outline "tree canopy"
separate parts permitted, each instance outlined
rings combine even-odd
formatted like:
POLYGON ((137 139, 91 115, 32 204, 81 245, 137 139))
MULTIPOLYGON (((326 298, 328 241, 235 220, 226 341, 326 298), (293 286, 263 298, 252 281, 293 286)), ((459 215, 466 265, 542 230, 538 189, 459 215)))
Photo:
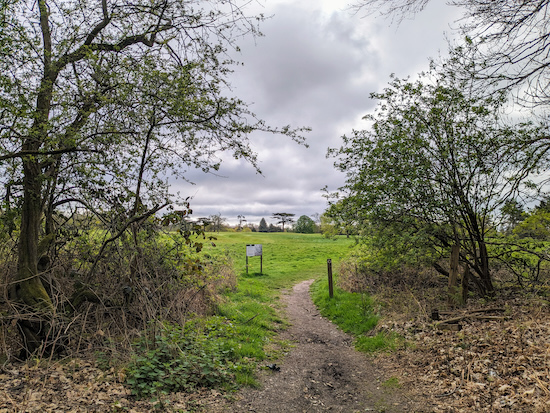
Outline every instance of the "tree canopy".
POLYGON ((272 218, 277 219, 276 223, 282 225, 282 230, 284 233, 285 225, 285 224, 289 223, 293 223, 294 221, 293 217, 296 215, 291 213, 286 213, 282 212, 284 213, 274 213, 272 214, 272 218))
POLYGON ((131 3, 115 0, 65 2, 9 0, 2 2, 0 41, 0 163, 3 205, 0 216, 12 226, 19 222, 17 287, 12 292, 21 302, 35 309, 51 310, 53 304, 39 278, 37 264, 42 256, 53 256, 65 219, 59 217, 83 210, 96 215, 112 235, 105 243, 112 242, 173 202, 168 186, 167 176, 185 177, 187 168, 199 168, 206 171, 219 169, 219 153, 226 150, 236 158, 245 158, 257 169, 256 155, 249 145, 248 134, 257 130, 287 135, 299 142, 303 142, 296 129, 270 127, 252 113, 245 102, 231 95, 227 78, 234 63, 228 56, 228 50, 237 48, 236 39, 243 35, 259 33, 257 26, 263 16, 248 16, 242 6, 235 1, 161 0, 138 0, 131 3))
POLYGON ((486 241, 493 228, 501 207, 521 191, 527 191, 530 187, 525 179, 548 160, 548 148, 532 143, 546 139, 546 127, 527 123, 504 123, 500 116, 502 106, 506 101, 502 96, 482 97, 472 94, 467 84, 461 84, 449 73, 433 73, 424 75, 414 82, 394 78, 383 92, 371 94, 379 103, 375 112, 365 117, 372 125, 368 130, 354 131, 352 135, 343 137, 343 146, 330 150, 329 155, 336 157, 335 167, 346 173, 347 182, 337 195, 329 212, 347 211, 341 217, 367 231, 376 231, 389 241, 385 242, 385 248, 401 248, 401 257, 406 250, 421 251, 436 265, 437 257, 448 254, 451 246, 457 244, 461 246, 461 261, 473 271, 477 287, 483 295, 493 290, 486 241))
POLYGON ((294 227, 294 232, 301 233, 314 233, 315 231, 315 222, 311 218, 306 215, 303 215, 298 218, 294 227))
MULTIPOLYGON (((464 12, 461 22, 461 32, 466 41, 463 46, 468 50, 467 59, 462 60, 459 65, 455 65, 456 70, 463 73, 464 78, 474 78, 481 81, 480 86, 484 91, 502 88, 516 88, 518 100, 525 104, 550 104, 550 96, 548 92, 548 79, 549 73, 548 50, 550 46, 550 21, 548 17, 550 10, 550 1, 544 0, 510 1, 506 0, 448 0, 447 4, 459 7, 464 12)), ((355 5, 356 9, 369 12, 377 10, 400 19, 423 10, 430 1, 426 0, 359 0, 355 5)))
POLYGON ((268 232, 269 230, 269 228, 265 219, 263 218, 262 218, 259 223, 258 231, 261 232, 268 232))

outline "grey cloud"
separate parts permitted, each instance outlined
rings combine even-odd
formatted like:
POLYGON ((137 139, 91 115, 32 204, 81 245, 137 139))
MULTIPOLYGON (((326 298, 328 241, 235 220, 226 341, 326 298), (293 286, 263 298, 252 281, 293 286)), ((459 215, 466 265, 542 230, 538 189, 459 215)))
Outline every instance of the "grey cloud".
POLYGON ((262 217, 268 219, 274 211, 294 213, 298 216, 324 212, 326 202, 320 189, 326 185, 333 190, 344 183, 344 176, 332 168, 332 160, 324 158, 327 148, 339 146, 341 134, 349 134, 352 128, 366 127, 361 118, 375 106, 368 94, 384 87, 392 72, 401 77, 414 74, 427 67, 428 59, 447 47, 443 33, 458 13, 455 9, 433 3, 413 21, 390 27, 387 20, 364 18, 340 10, 341 2, 332 10, 321 10, 322 3, 315 0, 304 0, 267 7, 265 14, 274 16, 261 26, 266 37, 242 42, 240 55, 234 57, 245 65, 238 67, 230 80, 236 96, 252 104, 250 109, 271 125, 311 126, 312 130, 307 137, 310 148, 306 149, 283 136, 256 133, 251 136, 251 146, 258 154, 263 175, 258 175, 248 163, 225 155, 218 176, 190 170, 186 176, 195 186, 178 181, 172 183, 173 191, 193 196, 192 205, 197 217, 220 213, 235 224, 237 215, 245 215, 249 221, 257 224, 262 217))

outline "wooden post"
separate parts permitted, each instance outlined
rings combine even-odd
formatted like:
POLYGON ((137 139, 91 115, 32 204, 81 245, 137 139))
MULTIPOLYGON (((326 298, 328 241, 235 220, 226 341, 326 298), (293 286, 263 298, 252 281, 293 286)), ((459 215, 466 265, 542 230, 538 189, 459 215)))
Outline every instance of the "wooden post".
POLYGON ((246 273, 248 276, 248 271, 249 263, 248 254, 246 257, 246 273))
POLYGON ((332 298, 333 298, 333 286, 332 267, 332 263, 331 259, 328 259, 327 261, 328 277, 329 297, 332 298))
POLYGON ((464 305, 467 303, 469 287, 470 269, 468 265, 469 264, 466 264, 464 270, 461 286, 462 291, 462 304, 464 305))
POLYGON ((459 297, 457 296, 458 292, 457 284, 459 268, 459 261, 460 245, 458 244, 453 245, 451 250, 450 265, 449 279, 448 286, 448 301, 449 305, 453 306, 458 303, 459 297))
POLYGON ((260 255, 260 274, 263 274, 263 255, 260 255))

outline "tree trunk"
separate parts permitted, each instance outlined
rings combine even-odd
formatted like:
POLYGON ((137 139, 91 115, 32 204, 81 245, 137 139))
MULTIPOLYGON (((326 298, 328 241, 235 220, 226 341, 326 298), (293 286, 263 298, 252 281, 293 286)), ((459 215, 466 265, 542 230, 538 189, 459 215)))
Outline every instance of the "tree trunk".
POLYGON ((462 305, 465 305, 467 302, 469 290, 470 269, 467 263, 466 264, 464 270, 464 271, 461 284, 461 297, 462 305))
POLYGON ((18 250, 18 262, 15 291, 15 297, 37 321, 21 320, 18 324, 25 343, 27 355, 34 352, 41 344, 45 340, 48 329, 46 325, 53 309, 53 304, 41 281, 38 270, 38 242, 42 210, 41 199, 41 192, 40 167, 37 161, 31 158, 24 158, 23 163, 24 174, 23 183, 24 194, 21 215, 21 229, 18 250))
MULTIPOLYGON (((26 155, 21 157, 23 169, 23 202, 21 214, 21 227, 18 251, 18 265, 16 278, 15 297, 32 316, 33 321, 20 321, 19 326, 27 347, 27 353, 31 353, 37 349, 46 338, 48 330, 47 325, 51 318, 53 307, 53 303, 42 283, 38 269, 39 253, 38 249, 42 211, 42 192, 44 175, 40 163, 43 159, 38 155, 26 155)), ((23 152, 38 152, 48 137, 48 125, 54 86, 59 70, 52 65, 52 48, 50 28, 48 18, 48 7, 45 0, 38 0, 38 6, 44 53, 43 57, 44 71, 37 97, 35 113, 32 126, 22 145, 23 152)))
POLYGON ((493 286, 490 272, 489 267, 489 259, 486 245, 483 241, 479 241, 479 256, 481 264, 481 280, 483 284, 485 290, 485 294, 490 296, 494 295, 494 286, 493 286))
POLYGON ((40 280, 37 267, 38 259, 38 245, 41 216, 41 194, 40 173, 39 166, 36 161, 24 161, 24 195, 21 216, 21 232, 18 251, 17 285, 16 290, 18 299, 23 303, 38 310, 52 310, 52 303, 40 280))
POLYGON ((448 287, 448 304, 451 306, 455 306, 458 302, 458 293, 457 282, 458 278, 459 264, 460 244, 457 243, 452 246, 451 252, 450 263, 450 267, 448 287))

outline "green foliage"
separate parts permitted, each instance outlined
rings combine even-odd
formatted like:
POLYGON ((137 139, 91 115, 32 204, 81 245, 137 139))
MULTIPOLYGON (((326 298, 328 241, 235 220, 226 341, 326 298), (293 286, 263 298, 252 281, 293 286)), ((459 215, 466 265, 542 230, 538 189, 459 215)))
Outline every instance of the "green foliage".
POLYGON ((380 332, 373 336, 367 334, 377 326, 379 318, 376 308, 376 304, 368 294, 364 293, 352 293, 344 291, 339 288, 335 288, 333 298, 329 298, 328 285, 328 280, 317 280, 312 287, 312 297, 314 302, 319 308, 322 315, 328 318, 338 325, 341 329, 355 337, 355 348, 360 351, 367 353, 372 353, 377 351, 394 349, 403 342, 402 337, 395 333, 391 332, 380 332))
MULTIPOLYGON (((442 249, 433 243, 431 230, 432 226, 426 225, 416 227, 406 225, 402 223, 388 223, 384 225, 369 225, 364 235, 360 240, 360 248, 355 249, 353 253, 361 267, 367 270, 376 272, 383 271, 390 272, 405 266, 428 266, 438 261, 442 254, 442 249)), ((405 217, 403 221, 409 221, 405 217)))
POLYGON ((357 337, 355 345, 356 349, 362 352, 367 353, 373 353, 379 351, 390 350, 388 351, 394 350, 400 346, 403 342, 403 338, 396 333, 380 332, 373 336, 365 336, 357 337))
MULTIPOLYGON (((220 255, 230 257, 239 275, 238 288, 226 292, 225 299, 218 307, 218 314, 231 320, 236 332, 231 345, 238 356, 262 360, 272 355, 266 353, 265 346, 285 324, 278 311, 279 304, 277 299, 281 290, 289 288, 297 282, 318 277, 322 274, 326 274, 327 268, 326 259, 331 258, 335 264, 348 254, 354 242, 341 236, 334 240, 327 240, 319 234, 273 233, 237 233, 218 233, 217 248, 205 247, 204 253, 214 256, 220 255), (252 270, 256 267, 259 271, 259 257, 249 257, 251 267, 248 276, 245 270, 245 248, 246 244, 263 244, 263 274, 252 270)), ((242 380, 247 378, 243 373, 242 380)))
POLYGON ((268 232, 274 233, 275 232, 282 232, 282 229, 280 227, 276 226, 271 223, 270 223, 268 228, 268 232))
POLYGON ((334 322, 346 332, 358 337, 372 330, 378 323, 379 317, 375 308, 375 304, 370 296, 364 293, 349 293, 335 287, 333 299, 329 297, 328 288, 328 281, 324 279, 321 281, 317 281, 312 288, 312 297, 314 302, 320 309, 321 314, 334 322))
POLYGON ((295 214, 291 213, 280 212, 278 213, 273 213, 273 214, 272 218, 276 219, 278 224, 282 225, 282 230, 284 233, 285 225, 286 224, 290 224, 294 222, 293 216, 294 218, 295 214))
POLYGON ((506 235, 504 234, 499 238, 490 246, 489 253, 495 257, 496 264, 495 267, 512 275, 512 279, 506 278, 507 282, 514 282, 519 286, 531 288, 538 288, 542 283, 547 283, 550 275, 550 261, 547 254, 548 246, 548 242, 546 241, 528 237, 519 238, 516 234, 506 235))
POLYGON ((242 364, 236 363, 234 350, 231 346, 231 341, 236 333, 231 323, 220 317, 205 319, 196 319, 186 324, 183 328, 167 323, 161 326, 152 326, 149 333, 143 336, 135 345, 136 354, 127 369, 127 384, 132 388, 132 393, 140 397, 157 398, 166 393, 181 391, 189 391, 198 387, 208 387, 233 386, 234 379, 237 372, 247 368, 242 364))
POLYGON ((326 214, 322 214, 320 219, 321 221, 320 229, 321 227, 321 232, 325 238, 331 239, 335 239, 339 234, 339 230, 338 226, 335 222, 335 220, 330 217, 326 214))
POLYGON ((517 223, 513 229, 513 234, 514 234, 521 238, 531 238, 537 240, 550 240, 550 212, 543 209, 536 209, 533 213, 522 220, 521 222, 517 223))
MULTIPOLYGON (((0 230, 14 231, 15 220, 24 233, 19 234, 16 299, 30 307, 44 307, 53 312, 55 305, 37 274, 45 271, 37 268, 39 236, 52 236, 47 258, 52 268, 63 268, 65 263, 53 262, 64 255, 86 268, 87 278, 95 273, 103 257, 109 254, 125 271, 128 263, 132 272, 138 268, 133 257, 116 257, 116 247, 131 245, 139 259, 139 232, 165 207, 183 200, 171 194, 166 176, 184 176, 191 166, 206 172, 220 168, 220 152, 229 153, 233 158, 246 160, 258 171, 257 155, 249 145, 249 137, 255 130, 284 135, 299 143, 304 143, 301 129, 271 127, 252 113, 245 102, 228 94, 228 76, 237 62, 227 58, 227 53, 243 35, 256 35, 263 16, 250 16, 246 8, 230 0, 205 2, 137 0, 130 3, 118 0, 100 3, 88 0, 63 2, 18 0, 2 2, 0 30, 0 146, 0 197, 4 203, 0 212, 0 230), (100 246, 82 245, 82 257, 64 248, 68 242, 67 229, 76 213, 87 218, 80 221, 75 232, 97 229, 104 237, 100 246)), ((29 329, 26 342, 38 346, 47 327, 32 336, 29 329)), ((200 263, 190 261, 188 266, 198 272, 200 263)))
POLYGON ((309 217, 305 215, 301 215, 298 219, 294 227, 294 232, 299 233, 304 233, 311 234, 315 232, 315 222, 309 217))
POLYGON ((355 240, 340 236, 333 240, 326 239, 320 234, 276 233, 228 233, 217 234, 216 247, 206 244, 203 252, 215 257, 220 256, 229 256, 234 262, 236 271, 241 277, 239 281, 240 285, 260 285, 268 291, 287 287, 299 281, 317 277, 326 273, 326 260, 330 258, 335 264, 348 254, 355 245, 355 240), (263 274, 259 275, 259 257, 249 257, 249 276, 246 275, 246 244, 263 244, 263 274))
POLYGON ((269 228, 267 224, 265 219, 263 217, 260 221, 258 231, 261 232, 268 232, 269 230, 269 228))
POLYGON ((382 386, 388 388, 400 388, 401 386, 401 384, 399 382, 399 378, 394 376, 392 377, 391 377, 382 383, 382 386))
POLYGON ((504 232, 509 233, 514 230, 516 226, 524 220, 528 215, 525 211, 523 205, 516 200, 512 199, 505 202, 501 210, 502 219, 504 227, 504 232))
POLYGON ((408 248, 419 249, 418 256, 437 254, 448 257, 451 244, 460 243, 462 264, 470 266, 481 294, 491 292, 493 288, 487 252, 487 239, 491 234, 494 217, 505 203, 516 196, 519 189, 528 190, 529 186, 524 177, 540 168, 548 158, 546 148, 529 144, 545 135, 545 126, 528 123, 513 123, 507 126, 499 116, 506 101, 504 96, 497 95, 487 98, 472 94, 468 84, 460 84, 450 71, 420 75, 420 80, 413 82, 393 78, 384 92, 371 94, 379 103, 375 112, 364 117, 373 124, 369 130, 354 131, 351 136, 343 136, 343 146, 328 151, 336 158, 335 167, 347 175, 347 183, 338 192, 328 196, 334 200, 326 215, 337 217, 348 224, 358 226, 362 234, 382 238, 383 249, 392 244, 406 254, 408 248))

